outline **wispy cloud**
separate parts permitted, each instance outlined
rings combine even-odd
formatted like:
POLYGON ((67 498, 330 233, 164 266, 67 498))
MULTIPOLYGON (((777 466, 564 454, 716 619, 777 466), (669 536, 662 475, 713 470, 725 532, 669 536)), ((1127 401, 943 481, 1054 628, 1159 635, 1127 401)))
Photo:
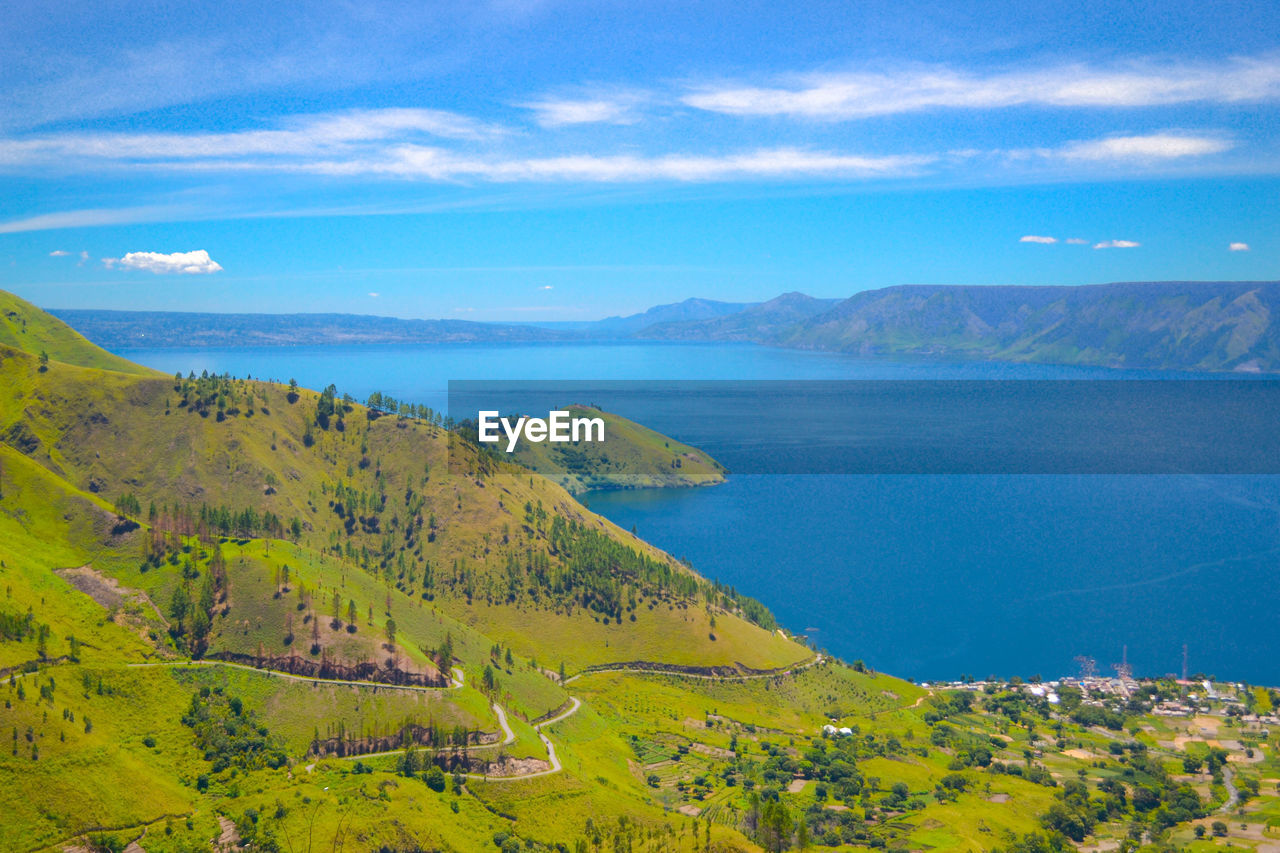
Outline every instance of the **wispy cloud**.
POLYGON ((1231 242, 1229 245, 1228 250, 1232 252, 1243 252, 1250 250, 1249 244, 1242 242, 1231 242))
POLYGON ((550 97, 520 104, 525 108, 534 111, 537 123, 544 127, 551 128, 574 125, 602 123, 615 124, 631 124, 638 120, 636 108, 642 97, 634 93, 613 93, 591 97, 569 98, 550 97))
POLYGON ((1067 238, 1064 242, 1071 245, 1088 245, 1089 241, 1085 239, 1081 238, 1067 238))
POLYGON ((1061 107, 1140 107, 1200 102, 1236 103, 1280 99, 1280 57, 1271 56, 1208 64, 1136 62, 1105 68, 1076 64, 1029 71, 976 74, 938 65, 893 72, 814 73, 794 75, 775 85, 760 86, 731 83, 698 87, 683 96, 684 104, 702 110, 740 116, 785 116, 826 121, 839 121, 933 109, 991 109, 1030 105, 1061 107))
POLYGON ((1166 133, 1111 137, 1103 139, 1070 143, 1056 153, 1068 160, 1086 161, 1131 160, 1158 161, 1214 154, 1229 150, 1234 144, 1228 140, 1214 136, 1166 133))
POLYGON ((1141 245, 1139 242, 1113 239, 1096 243, 1093 247, 1095 249, 1130 248, 1135 248, 1141 245))
POLYGON ((67 133, 0 140, 0 166, 41 163, 62 164, 68 161, 165 161, 312 156, 333 156, 387 141, 402 142, 423 136, 474 141, 493 138, 503 133, 502 127, 450 112, 425 109, 393 108, 290 117, 279 128, 212 133, 67 133))
POLYGON ((1020 238, 1019 242, 1037 244, 1054 244, 1058 242, 1057 238, 1051 236, 1031 235, 1025 235, 1020 238))
MULTIPOLYGON (((0 223, 0 234, 69 228, 75 228, 163 221, 170 221, 191 213, 190 208, 175 206, 136 206, 138 207, 80 209, 36 215, 0 223)), ((88 257, 82 252, 82 260, 88 257)))
POLYGON ((495 182, 535 181, 624 182, 663 180, 686 182, 716 181, 737 178, 788 178, 810 176, 885 177, 910 174, 936 159, 928 156, 870 156, 790 148, 777 148, 722 155, 574 155, 554 157, 496 158, 462 155, 441 148, 407 145, 392 150, 386 158, 319 162, 299 164, 297 170, 339 175, 386 175, 404 178, 443 181, 476 179, 495 182))
POLYGON ((217 262, 213 261, 206 250, 195 250, 187 252, 164 253, 150 252, 130 252, 119 258, 104 258, 102 263, 109 268, 147 271, 156 274, 210 274, 218 272, 223 269, 217 262))
POLYGON ((71 252, 63 250, 54 250, 49 253, 49 257, 64 257, 69 256, 71 252))

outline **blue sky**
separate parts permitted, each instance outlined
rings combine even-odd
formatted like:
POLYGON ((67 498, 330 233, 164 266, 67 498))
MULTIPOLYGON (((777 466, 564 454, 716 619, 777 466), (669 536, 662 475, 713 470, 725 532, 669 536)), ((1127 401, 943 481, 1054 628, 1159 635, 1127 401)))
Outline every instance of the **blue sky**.
POLYGON ((490 3, 293 3, 275 17, 248 3, 19 3, 8 4, 0 38, 0 285, 48 307, 250 311, 333 311, 492 320, 590 319, 693 296, 752 301, 794 289, 829 297, 899 283, 1074 283, 1158 279, 1276 279, 1280 251, 1280 8, 1274 3, 994 3, 700 2, 592 3, 510 0, 490 3))

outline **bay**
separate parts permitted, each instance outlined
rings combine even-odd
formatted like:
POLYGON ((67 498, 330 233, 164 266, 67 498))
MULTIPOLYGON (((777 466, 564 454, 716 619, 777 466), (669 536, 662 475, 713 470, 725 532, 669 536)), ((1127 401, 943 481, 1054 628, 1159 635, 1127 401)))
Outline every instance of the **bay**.
MULTIPOLYGON (((603 492, 584 497, 589 507, 693 564, 695 568, 765 602, 789 630, 806 633, 817 646, 888 672, 921 680, 995 674, 1054 677, 1076 672, 1075 656, 1092 656, 1104 673, 1125 654, 1138 675, 1179 674, 1186 643, 1191 671, 1253 682, 1280 683, 1275 614, 1280 611, 1280 478, 1163 476, 737 476, 720 486, 699 489, 603 492)), ((641 343, 588 343, 130 349, 119 354, 167 372, 225 372, 323 387, 331 383, 361 400, 374 390, 445 411, 449 380, 540 379, 1156 379, 1188 375, 1039 365, 899 363, 745 345, 641 343)))

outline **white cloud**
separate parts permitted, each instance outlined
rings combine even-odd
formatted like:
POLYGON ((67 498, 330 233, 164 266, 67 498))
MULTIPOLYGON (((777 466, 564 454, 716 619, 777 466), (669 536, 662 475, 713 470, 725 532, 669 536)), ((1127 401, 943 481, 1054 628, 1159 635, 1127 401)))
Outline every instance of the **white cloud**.
POLYGON ((208 274, 215 273, 223 269, 219 264, 213 261, 206 250, 196 250, 187 252, 177 252, 168 254, 153 252, 131 252, 118 259, 105 257, 102 262, 109 268, 120 268, 147 271, 156 274, 208 274))
POLYGON ((939 108, 987 109, 1029 105, 1069 107, 1137 107, 1199 102, 1231 103, 1270 100, 1280 97, 1280 57, 1271 56, 1208 64, 1134 62, 1109 69, 1076 64, 1035 70, 978 74, 959 71, 941 65, 889 72, 815 73, 794 75, 780 85, 758 86, 731 83, 701 87, 683 96, 684 103, 697 109, 740 116, 785 116, 827 121, 837 121, 939 108))
POLYGON ((63 257, 68 256, 72 253, 64 250, 55 250, 49 253, 49 257, 63 257))
MULTIPOLYGON (((67 228, 74 228, 172 220, 191 213, 191 209, 172 206, 141 206, 125 208, 99 208, 74 210, 33 216, 18 220, 0 223, 0 234, 67 228)), ((82 259, 88 255, 82 252, 82 259)))
POLYGON ((572 125, 596 123, 629 124, 638 120, 633 110, 636 98, 629 96, 576 99, 556 99, 550 98, 526 103, 521 105, 535 112, 535 119, 541 126, 550 128, 572 125))
POLYGON ((367 296, 368 295, 371 298, 377 298, 380 296, 379 292, 368 292, 367 296))
POLYGON ((1088 240, 1080 238, 1068 238, 1064 241, 1066 244, 1077 245, 1086 245, 1090 242, 1088 240))
POLYGON ((1242 242, 1231 242, 1228 247, 1229 251, 1236 252, 1249 251, 1250 249, 1249 244, 1242 242))
POLYGON ((1141 246, 1138 242, 1126 240, 1108 240, 1094 244, 1093 249, 1134 248, 1141 246))
POLYGON ((394 150, 384 159, 317 162, 298 165, 297 170, 342 175, 378 174, 440 181, 477 179, 494 182, 536 181, 626 182, 656 180, 691 182, 726 180, 737 178, 788 178, 808 176, 883 177, 911 174, 935 158, 912 155, 866 156, 788 148, 762 149, 750 152, 724 155, 572 155, 555 157, 502 159, 467 156, 432 147, 405 145, 394 150))
POLYGON ((1025 243, 1042 244, 1054 244, 1058 242, 1057 238, 1051 236, 1029 235, 1025 235, 1020 238, 1019 242, 1025 243))
POLYGON ((0 165, 43 163, 60 164, 68 160, 147 161, 178 161, 217 158, 327 156, 364 149, 371 145, 401 142, 423 136, 475 141, 500 136, 503 129, 455 113, 427 109, 389 108, 291 117, 282 128, 211 133, 70 133, 0 140, 0 165))
POLYGON ((555 288, 551 285, 545 285, 541 287, 542 290, 547 291, 554 289, 555 288))
POLYGON ((1128 160, 1163 160, 1219 153, 1231 148, 1233 143, 1223 138, 1167 133, 1137 136, 1122 136, 1096 140, 1073 142, 1056 152, 1068 160, 1089 161, 1128 160))

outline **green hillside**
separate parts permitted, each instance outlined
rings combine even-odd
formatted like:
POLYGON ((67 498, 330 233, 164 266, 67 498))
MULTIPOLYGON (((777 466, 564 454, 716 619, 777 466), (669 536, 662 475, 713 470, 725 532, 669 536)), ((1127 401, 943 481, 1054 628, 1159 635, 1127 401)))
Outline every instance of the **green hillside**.
POLYGON ((619 489, 715 485, 724 481, 724 468, 707 454, 618 415, 589 406, 571 405, 565 408, 573 418, 601 419, 604 423, 604 441, 582 441, 558 444, 520 441, 511 455, 511 460, 542 475, 575 494, 595 489, 619 489))
POLYGON ((44 352, 51 360, 79 366, 96 368, 138 375, 155 375, 154 371, 114 355, 94 344, 62 321, 11 293, 0 290, 0 344, 25 351, 38 357, 44 352))
MULTIPOLYGON (((561 486, 476 446, 430 420, 374 412, 336 393, 220 377, 162 377, 91 368, 0 345, 0 799, 0 851, 198 851, 743 851, 800 849, 1064 850, 1087 839, 1102 849, 1196 845, 1194 827, 1236 802, 1231 839, 1260 850, 1280 802, 1264 781, 1280 774, 1275 736, 1222 713, 1234 730, 1210 738, 1204 716, 1186 724, 1149 714, 1155 701, 1190 699, 1173 681, 1092 705, 1064 689, 1060 708, 1014 682, 970 690, 928 689, 814 652, 784 635, 763 606, 709 580, 580 506, 561 486), (850 733, 822 734, 832 722, 850 733)), ((632 434, 638 460, 697 452, 615 419, 632 434)), ((1280 695, 1219 686, 1256 711, 1280 695)))

